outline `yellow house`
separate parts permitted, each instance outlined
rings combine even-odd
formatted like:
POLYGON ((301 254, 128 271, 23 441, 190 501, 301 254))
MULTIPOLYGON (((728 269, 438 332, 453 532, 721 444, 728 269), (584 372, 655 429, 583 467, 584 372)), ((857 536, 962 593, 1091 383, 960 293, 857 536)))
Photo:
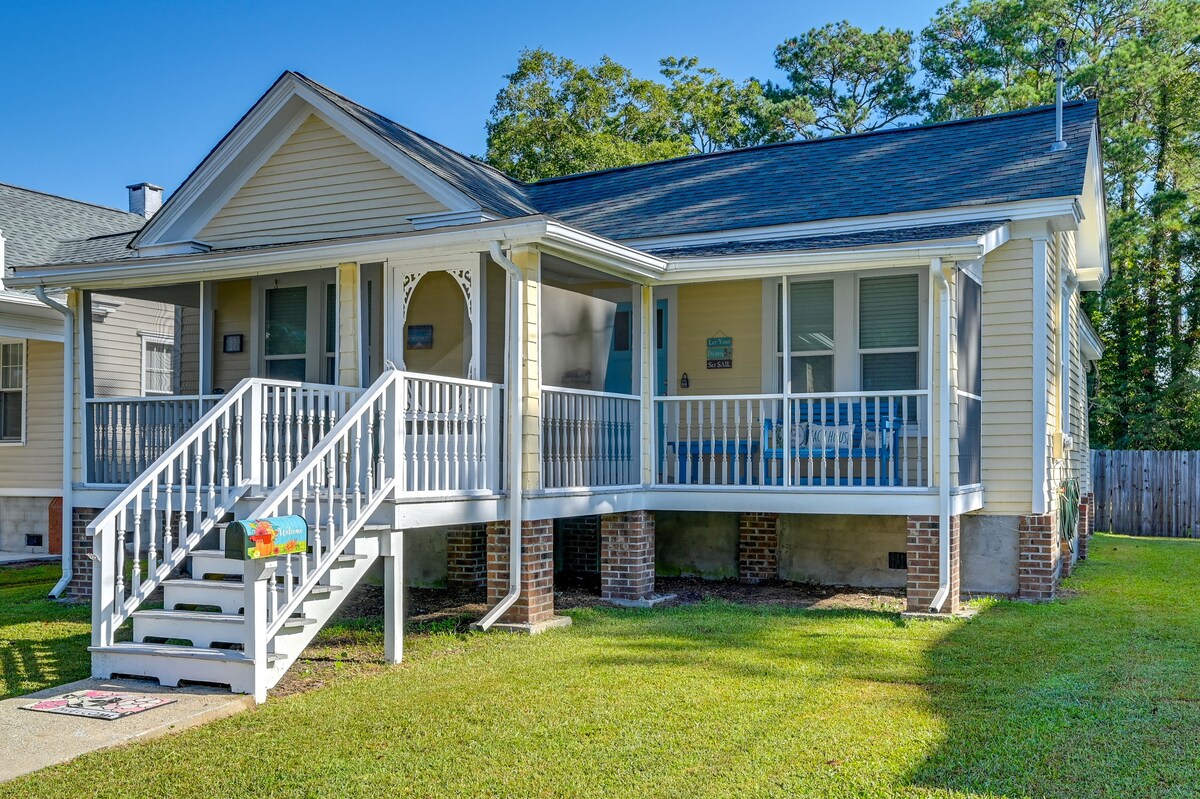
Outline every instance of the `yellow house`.
POLYGON ((656 573, 904 587, 911 612, 956 613, 963 591, 1047 599, 1086 541, 1090 501, 1085 374, 1100 347, 1079 309, 1080 292, 1099 290, 1109 273, 1095 103, 1038 108, 984 118, 736 150, 524 184, 421 136, 301 75, 285 72, 137 234, 59 249, 56 262, 16 270, 13 285, 66 291, 76 319, 77 392, 72 483, 74 590, 94 601, 94 671, 222 682, 261 698, 375 561, 381 561, 388 598, 388 657, 400 658, 403 581, 459 582, 486 588, 490 610, 478 624, 535 631, 557 624, 552 592, 556 570, 592 571, 609 602, 654 605, 656 573), (148 299, 178 308, 180 390, 147 408, 131 397, 99 397, 93 310, 113 298, 148 299), (267 560, 232 560, 243 544, 224 527, 231 514, 239 520, 302 516, 312 550, 267 560), (161 588, 164 610, 139 607, 161 588), (132 642, 117 642, 117 628, 132 620, 132 642))

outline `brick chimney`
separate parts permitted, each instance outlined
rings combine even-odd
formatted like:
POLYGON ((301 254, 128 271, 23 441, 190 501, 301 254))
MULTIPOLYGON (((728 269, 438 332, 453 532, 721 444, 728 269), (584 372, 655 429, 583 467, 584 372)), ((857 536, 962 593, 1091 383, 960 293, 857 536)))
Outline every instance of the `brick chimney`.
POLYGON ((147 219, 151 218, 163 204, 162 196, 163 192, 162 187, 146 182, 126 186, 129 192, 128 199, 129 212, 142 216, 147 219))

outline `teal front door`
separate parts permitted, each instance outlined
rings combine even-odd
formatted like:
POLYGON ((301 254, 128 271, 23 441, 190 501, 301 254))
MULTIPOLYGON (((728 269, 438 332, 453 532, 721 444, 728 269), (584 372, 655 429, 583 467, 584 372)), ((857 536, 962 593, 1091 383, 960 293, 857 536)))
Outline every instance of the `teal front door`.
MULTIPOLYGON (((628 302, 617 303, 605 377, 604 390, 611 393, 634 394, 632 349, 633 331, 632 304, 628 302)), ((652 330, 655 344, 654 375, 655 395, 662 396, 667 393, 667 306, 665 298, 656 301, 654 322, 652 330)))

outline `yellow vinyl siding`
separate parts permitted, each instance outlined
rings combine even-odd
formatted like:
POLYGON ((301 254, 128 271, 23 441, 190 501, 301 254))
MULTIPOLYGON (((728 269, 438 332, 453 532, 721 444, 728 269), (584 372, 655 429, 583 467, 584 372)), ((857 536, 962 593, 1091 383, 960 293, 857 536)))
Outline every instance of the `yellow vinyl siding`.
POLYGON ((508 276, 504 269, 489 259, 485 259, 484 266, 486 275, 485 318, 486 329, 484 347, 486 362, 483 379, 493 382, 503 382, 505 365, 505 349, 508 339, 506 328, 506 312, 505 299, 508 276))
POLYGON ((409 181, 312 114, 219 211, 198 235, 198 239, 227 246, 242 246, 321 239, 330 237, 413 230, 408 217, 449 210, 409 181))
POLYGON ((987 255, 983 268, 982 349, 983 408, 982 413, 982 471, 986 492, 986 513, 1029 513, 1031 505, 1033 382, 1032 366, 1033 294, 1032 273, 1033 258, 1032 241, 1013 240, 987 255))
POLYGON ((442 271, 431 271, 421 279, 413 292, 401 337, 405 365, 409 371, 460 378, 466 375, 466 358, 468 353, 466 301, 462 290, 451 276, 442 271), (408 325, 433 325, 433 348, 426 350, 407 350, 407 329, 408 325))
POLYGON ((26 343, 25 445, 0 444, 0 488, 15 489, 61 490, 62 481, 63 359, 63 344, 30 340, 26 343))
POLYGON ((231 391, 240 380, 251 375, 251 339, 253 332, 251 321, 251 283, 248 279, 218 283, 214 290, 214 341, 210 343, 213 348, 213 388, 225 391, 231 391), (243 334, 243 351, 239 353, 223 353, 224 336, 229 334, 243 334))
POLYGON ((761 280, 742 281, 679 286, 677 297, 677 374, 670 377, 668 383, 672 392, 685 396, 690 395, 760 393, 763 389, 762 363, 763 291, 761 280), (707 338, 721 335, 733 337, 733 368, 707 370, 707 338), (689 377, 689 389, 678 388, 679 376, 685 372, 689 377))

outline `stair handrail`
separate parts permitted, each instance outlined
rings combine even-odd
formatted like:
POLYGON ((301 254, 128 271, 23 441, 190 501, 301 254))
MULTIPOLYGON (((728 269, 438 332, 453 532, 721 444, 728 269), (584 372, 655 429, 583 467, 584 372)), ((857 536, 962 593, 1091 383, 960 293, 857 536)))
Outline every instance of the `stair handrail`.
POLYGON ((258 519, 296 513, 308 519, 310 507, 318 522, 312 538, 312 566, 305 554, 287 555, 265 567, 261 561, 247 561, 244 584, 246 593, 244 610, 247 621, 246 655, 256 661, 256 672, 265 666, 268 643, 326 574, 382 502, 395 491, 397 464, 395 453, 402 449, 403 423, 403 383, 406 373, 395 369, 386 370, 316 445, 246 518, 258 519), (348 497, 350 487, 355 488, 353 507, 348 497))
POLYGON ((93 646, 112 645, 118 626, 161 585, 255 481, 262 478, 261 453, 265 444, 261 424, 267 388, 324 391, 338 387, 266 378, 245 378, 223 397, 131 483, 87 525, 87 535, 91 538, 93 646), (134 550, 131 560, 129 597, 125 595, 125 532, 132 513, 134 550), (142 575, 140 542, 143 520, 149 524, 146 576, 142 575), (163 540, 161 563, 158 555, 156 538, 161 534, 163 540), (168 521, 160 525, 157 517, 161 511, 168 521), (172 517, 179 525, 173 530, 172 517), (195 516, 189 525, 188 514, 195 516))

